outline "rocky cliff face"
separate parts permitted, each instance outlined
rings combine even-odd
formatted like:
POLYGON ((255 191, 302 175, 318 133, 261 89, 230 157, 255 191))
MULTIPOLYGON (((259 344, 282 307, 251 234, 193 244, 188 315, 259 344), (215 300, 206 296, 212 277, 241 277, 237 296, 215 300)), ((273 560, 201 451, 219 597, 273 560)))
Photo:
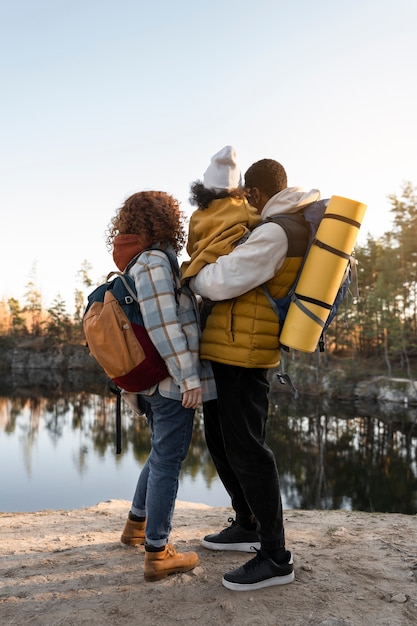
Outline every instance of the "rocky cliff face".
MULTIPOLYGON (((381 376, 370 376, 365 380, 359 380, 354 373, 334 366, 323 368, 319 368, 292 362, 288 366, 287 371, 299 393, 311 395, 322 395, 341 400, 350 400, 357 399, 361 400, 400 404, 405 407, 412 406, 417 406, 417 381, 401 378, 392 378, 381 376)), ((283 389, 272 371, 270 376, 272 390, 279 391, 283 389)))
MULTIPOLYGON (((51 344, 45 337, 37 338, 27 337, 1 347, 0 358, 0 369, 3 385, 18 387, 27 386, 29 381, 33 385, 61 387, 64 382, 82 390, 89 384, 105 386, 108 380, 102 369, 90 355, 87 346, 79 344, 51 344)), ((400 404, 404 407, 417 406, 417 384, 414 380, 376 376, 361 380, 351 371, 333 366, 321 367, 314 367, 291 361, 288 365, 287 371, 300 394, 316 395, 341 400, 361 400, 400 404)), ((290 393, 290 387, 279 384, 275 371, 270 371, 269 376, 272 390, 290 393)))
POLYGON ((44 338, 29 338, 20 340, 7 347, 3 347, 0 359, 0 365, 1 369, 12 369, 16 371, 35 369, 49 369, 68 370, 81 369, 85 371, 100 371, 100 368, 96 362, 90 355, 88 349, 85 345, 62 343, 64 344, 50 343, 44 338))
POLYGON ((416 381, 402 378, 374 377, 371 380, 358 382, 355 387, 355 397, 375 399, 380 402, 388 402, 402 404, 406 407, 409 406, 417 406, 417 386, 416 381))
POLYGON ((98 387, 102 388, 107 385, 108 379, 102 369, 90 355, 87 346, 78 344, 52 344, 44 338, 27 338, 2 346, 0 354, 0 368, 1 380, 0 389, 9 394, 13 389, 40 388, 60 391, 64 390, 91 390, 98 387))

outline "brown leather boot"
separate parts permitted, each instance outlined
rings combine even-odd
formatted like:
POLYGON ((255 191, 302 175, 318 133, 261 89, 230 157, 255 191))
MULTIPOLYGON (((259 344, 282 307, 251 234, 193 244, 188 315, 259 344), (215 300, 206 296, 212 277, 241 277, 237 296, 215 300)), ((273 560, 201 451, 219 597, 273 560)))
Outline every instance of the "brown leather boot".
POLYGON ((144 572, 144 577, 146 581, 157 581, 165 578, 170 574, 185 572, 191 570, 197 566, 199 562, 198 556, 195 552, 179 553, 171 544, 166 544, 164 551, 152 552, 145 551, 144 572))
POLYGON ((121 536, 121 542, 126 545, 131 546, 137 546, 145 544, 145 531, 146 521, 136 522, 138 521, 133 521, 128 518, 125 525, 123 532, 121 536))

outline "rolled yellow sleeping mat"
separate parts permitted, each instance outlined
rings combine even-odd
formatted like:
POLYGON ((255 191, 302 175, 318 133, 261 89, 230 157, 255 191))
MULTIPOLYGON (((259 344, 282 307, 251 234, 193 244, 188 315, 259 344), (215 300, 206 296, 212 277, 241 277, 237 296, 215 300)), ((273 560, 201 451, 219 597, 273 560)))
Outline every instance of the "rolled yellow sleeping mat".
POLYGON ((334 301, 344 276, 349 259, 354 247, 367 205, 341 196, 332 196, 321 221, 314 240, 308 252, 290 305, 281 331, 280 342, 282 346, 309 353, 314 352, 334 301))

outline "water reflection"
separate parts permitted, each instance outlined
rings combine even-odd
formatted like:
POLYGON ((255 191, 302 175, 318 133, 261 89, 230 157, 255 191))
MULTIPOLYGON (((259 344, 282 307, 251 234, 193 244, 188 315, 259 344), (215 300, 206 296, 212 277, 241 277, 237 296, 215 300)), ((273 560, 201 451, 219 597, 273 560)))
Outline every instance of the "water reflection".
MULTIPOLYGON (((0 511, 38 510, 44 508, 73 508, 92 505, 101 500, 119 498, 130 500, 139 471, 146 459, 149 449, 149 432, 144 418, 136 418, 128 406, 123 407, 122 434, 122 453, 115 455, 115 400, 104 384, 83 391, 63 390, 62 385, 54 388, 21 388, 0 396, 0 511)), ((268 441, 276 456, 280 473, 284 509, 352 509, 365 511, 417 513, 417 411, 391 406, 336 404, 316 399, 302 398, 294 402, 286 394, 271 395, 268 441)), ((220 483, 206 448, 201 415, 197 415, 192 442, 181 476, 180 498, 220 506, 229 505, 229 500, 220 483)))
MULTIPOLYGON (((70 392, 63 394, 54 390, 45 397, 45 389, 40 396, 37 390, 25 390, 24 395, 0 396, 0 511, 25 511, 49 508, 67 509, 93 505, 100 501, 112 498, 131 499, 139 472, 149 453, 150 435, 145 419, 136 417, 128 406, 123 406, 122 432, 122 453, 115 455, 115 397, 108 393, 70 392)), ((229 506, 229 499, 219 480, 204 443, 202 419, 197 417, 192 442, 181 476, 180 499, 220 506, 229 506)))
POLYGON ((397 405, 359 405, 327 402, 323 400, 302 399, 296 403, 283 400, 282 395, 271 398, 269 434, 269 440, 278 461, 283 492, 288 508, 311 509, 341 509, 386 512, 398 512, 412 514, 417 513, 417 413, 415 409, 407 411, 397 405))

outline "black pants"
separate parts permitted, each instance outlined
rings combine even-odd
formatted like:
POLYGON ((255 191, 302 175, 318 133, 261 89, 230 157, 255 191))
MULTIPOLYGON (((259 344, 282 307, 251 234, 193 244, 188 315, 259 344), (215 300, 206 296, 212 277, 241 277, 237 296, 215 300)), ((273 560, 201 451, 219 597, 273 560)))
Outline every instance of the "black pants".
POLYGON ((238 367, 212 362, 213 370, 217 387, 218 399, 204 404, 204 418, 206 442, 220 478, 231 498, 237 521, 243 524, 254 516, 259 524, 259 532, 262 548, 271 550, 285 547, 282 507, 278 473, 274 454, 265 442, 268 411, 268 401, 269 385, 266 374, 267 370, 238 367))

